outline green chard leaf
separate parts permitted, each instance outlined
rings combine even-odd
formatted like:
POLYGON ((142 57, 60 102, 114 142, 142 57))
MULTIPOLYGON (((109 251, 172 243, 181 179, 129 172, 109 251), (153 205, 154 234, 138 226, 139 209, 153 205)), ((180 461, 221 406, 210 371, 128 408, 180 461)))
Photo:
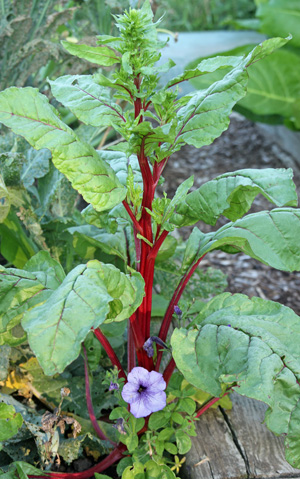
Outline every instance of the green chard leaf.
POLYGON ((13 406, 7 405, 1 402, 0 405, 0 441, 6 441, 17 433, 19 429, 22 425, 23 421, 21 414, 16 412, 13 406))
POLYGON ((211 225, 215 225, 219 217, 223 215, 230 220, 235 221, 249 211, 253 201, 258 194, 261 194, 271 202, 277 206, 297 206, 297 195, 295 185, 292 180, 293 174, 292 169, 247 169, 221 175, 213 180, 207 182, 198 189, 187 195, 185 199, 179 203, 175 217, 173 219, 176 224, 181 226, 193 224, 200 220, 211 225))
MULTIPOLYGON (((49 253, 45 251, 40 251, 27 262, 22 271, 14 268, 0 268, 0 287, 1 291, 0 298, 0 333, 4 333, 20 323, 25 312, 45 302, 51 295, 55 289, 59 287, 65 276, 62 267, 56 261, 51 258, 49 253)), ((5 343, 5 334, 1 334, 5 343)))
POLYGON ((300 234, 300 210, 291 208, 280 208, 270 211, 264 211, 257 213, 250 214, 243 218, 222 227, 215 233, 210 233, 201 237, 199 250, 195 258, 199 258, 210 251, 217 249, 223 250, 229 253, 235 253, 241 251, 250 256, 274 268, 285 271, 296 271, 300 269, 300 253, 298 241, 300 234))
POLYGON ((286 36, 290 34, 292 35, 291 44, 300 47, 300 35, 299 26, 300 6, 298 1, 292 0, 272 0, 272 1, 261 3, 258 7, 256 15, 260 20, 260 30, 270 36, 277 35, 286 36))
POLYGON ((0 93, 0 121, 16 133, 22 135, 35 149, 48 148, 52 153, 53 162, 57 169, 63 173, 71 182, 73 187, 80 192, 86 201, 92 204, 97 211, 109 209, 121 202, 125 198, 126 190, 120 183, 112 170, 99 156, 91 146, 79 140, 75 133, 58 118, 56 110, 50 105, 46 97, 38 92, 38 90, 29 87, 21 89, 12 87, 0 93))
POLYGON ((300 389, 299 385, 300 375, 300 318, 290 309, 277 303, 259 298, 248 299, 245 295, 225 293, 210 300, 191 325, 190 329, 176 329, 170 339, 176 364, 188 382, 216 397, 220 397, 224 391, 224 385, 231 387, 238 393, 264 402, 270 406, 266 414, 266 424, 274 433, 286 435, 287 458, 295 468, 300 466, 299 447, 299 409, 300 389))
POLYGON ((102 87, 96 83, 91 75, 68 75, 60 77, 54 81, 49 81, 53 94, 63 105, 71 110, 79 120, 86 124, 96 127, 113 125, 114 127, 127 122, 123 116, 121 107, 110 99, 110 91, 106 88, 102 87))
POLYGON ((115 63, 119 63, 121 58, 110 48, 101 46, 95 47, 83 44, 78 44, 70 43, 66 41, 61 41, 63 46, 70 54, 102 66, 111 66, 115 64, 115 63))
POLYGON ((9 193, 6 187, 1 175, 0 176, 0 224, 4 221, 7 216, 10 209, 10 202, 9 193))
POLYGON ((247 67, 270 54, 276 49, 287 43, 288 39, 274 38, 265 41, 256 47, 236 66, 220 80, 214 83, 205 90, 198 91, 193 94, 188 96, 189 100, 186 105, 178 110, 178 123, 176 127, 177 134, 175 141, 170 147, 170 151, 180 148, 181 144, 185 143, 193 145, 198 148, 208 145, 224 131, 229 126, 229 116, 233 107, 239 100, 245 96, 247 87, 248 80, 247 67))
POLYGON ((99 326, 105 321, 121 321, 130 316, 141 303, 144 293, 144 284, 140 275, 136 273, 129 277, 111 265, 105 265, 94 259, 85 265, 79 265, 69 273, 57 290, 51 295, 45 303, 27 312, 22 321, 22 325, 27 333, 30 345, 46 375, 51 375, 64 370, 66 366, 76 359, 80 352, 81 343, 85 338, 90 330, 99 326))

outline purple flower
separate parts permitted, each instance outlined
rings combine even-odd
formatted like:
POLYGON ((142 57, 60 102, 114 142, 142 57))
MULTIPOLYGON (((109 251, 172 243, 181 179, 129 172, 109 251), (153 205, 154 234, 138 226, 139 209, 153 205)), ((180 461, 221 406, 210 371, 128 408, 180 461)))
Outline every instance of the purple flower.
POLYGON ((143 348, 146 352, 148 357, 150 358, 153 357, 154 354, 153 341, 151 337, 144 343, 143 348))
POLYGON ((174 307, 174 311, 177 316, 181 317, 182 313, 182 312, 178 305, 175 305, 174 307))
POLYGON ((166 384, 161 373, 154 371, 149 372, 144 367, 135 367, 128 375, 128 381, 123 388, 122 392, 122 396, 125 401, 130 404, 130 411, 136 418, 145 417, 152 413, 163 409, 166 405, 166 394, 164 391, 166 388, 166 384))
POLYGON ((114 382, 110 382, 109 391, 118 390, 119 390, 119 386, 118 384, 114 382))
POLYGON ((126 432, 124 426, 124 419, 122 418, 120 418, 116 420, 116 425, 115 423, 112 427, 118 430, 118 432, 122 434, 126 434, 126 432))

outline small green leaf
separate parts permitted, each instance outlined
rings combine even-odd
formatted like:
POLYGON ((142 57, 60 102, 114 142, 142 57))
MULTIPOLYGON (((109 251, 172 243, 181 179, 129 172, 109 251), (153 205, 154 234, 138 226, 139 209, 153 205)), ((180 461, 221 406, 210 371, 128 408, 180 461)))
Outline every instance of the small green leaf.
POLYGON ((138 435, 134 433, 132 433, 127 437, 126 438, 125 442, 129 452, 132 453, 138 446, 138 435))
POLYGON ((158 434, 158 440, 163 441, 169 440, 173 435, 175 431, 173 428, 169 427, 164 429, 158 434))
POLYGON ((63 46, 69 53, 78 57, 99 65, 104 66, 111 66, 115 64, 120 62, 120 59, 111 48, 99 46, 100 47, 94 47, 82 44, 78 44, 70 43, 66 41, 61 41, 63 46))
POLYGON ((156 430, 161 428, 165 426, 168 422, 168 418, 164 412, 162 411, 157 411, 159 412, 152 413, 149 419, 149 423, 148 424, 149 429, 156 430))
POLYGON ((185 412, 190 415, 194 414, 194 413, 196 409, 196 405, 194 400, 190 398, 182 398, 181 400, 180 398, 178 409, 185 412))
POLYGON ((177 430, 175 434, 176 438, 176 442, 178 449, 179 454, 186 454, 190 449, 192 445, 190 437, 182 431, 181 430, 177 430))
POLYGON ((9 439, 17 433, 23 422, 23 419, 20 413, 16 413, 16 412, 13 406, 7 405, 3 403, 0 403, 0 441, 5 441, 9 439))
POLYGON ((176 455, 178 453, 178 449, 174 443, 169 442, 165 442, 164 447, 170 454, 176 455))

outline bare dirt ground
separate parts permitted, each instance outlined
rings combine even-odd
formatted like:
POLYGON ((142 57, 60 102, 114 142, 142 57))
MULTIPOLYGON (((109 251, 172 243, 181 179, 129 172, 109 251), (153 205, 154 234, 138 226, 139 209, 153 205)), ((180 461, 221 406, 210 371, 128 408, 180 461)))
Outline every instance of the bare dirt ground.
MULTIPOLYGON (((294 167, 294 177, 299 197, 300 185, 300 177, 299 170, 292 157, 263 135, 259 126, 249 121, 237 114, 233 114, 229 129, 225 132, 211 145, 197 149, 191 146, 186 146, 173 155, 172 159, 164 171, 165 182, 163 188, 171 198, 177 187, 188 177, 194 174, 195 178, 194 188, 198 188, 201 184, 223 173, 246 168, 279 168, 294 167)), ((203 267, 211 266, 221 269, 228 277, 228 286, 227 290, 233 293, 243 293, 250 297, 255 296, 279 302, 293 309, 296 313, 300 315, 300 299, 299 295, 300 283, 300 272, 289 273, 273 269, 243 254, 231 255, 222 252, 214 251, 208 255, 201 263, 203 267)), ((274 208, 266 199, 259 195, 253 205, 250 212, 254 212, 274 208)), ((224 218, 220 218, 215 228, 198 222, 199 228, 205 232, 217 229, 228 221, 224 218)), ((190 230, 182 227, 181 234, 186 238, 190 230)))

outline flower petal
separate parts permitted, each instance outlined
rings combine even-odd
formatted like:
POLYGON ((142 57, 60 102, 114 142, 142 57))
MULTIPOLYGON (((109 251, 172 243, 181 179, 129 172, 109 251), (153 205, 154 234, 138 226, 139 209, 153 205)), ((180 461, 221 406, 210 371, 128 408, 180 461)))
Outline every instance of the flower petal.
POLYGON ((149 382, 149 371, 142 367, 134 367, 128 375, 128 379, 127 377, 129 383, 133 383, 147 387, 149 382))
POLYGON ((149 391, 148 391, 143 394, 142 399, 143 397, 143 403, 146 409, 151 410, 151 412, 156 412, 162 410, 166 405, 166 393, 162 391, 157 391, 153 393, 149 391))
POLYGON ((121 395, 124 400, 125 401, 130 404, 131 403, 134 401, 138 400, 140 395, 138 391, 139 385, 135 383, 131 383, 127 382, 123 388, 121 395))
POLYGON ((130 411, 133 415, 135 418, 145 417, 151 414, 152 410, 148 407, 143 398, 142 395, 139 395, 139 398, 131 403, 130 407, 130 411))
POLYGON ((162 374, 155 371, 151 371, 149 374, 149 388, 150 388, 152 392, 154 389, 163 391, 164 390, 166 389, 166 383, 163 378, 162 374))

